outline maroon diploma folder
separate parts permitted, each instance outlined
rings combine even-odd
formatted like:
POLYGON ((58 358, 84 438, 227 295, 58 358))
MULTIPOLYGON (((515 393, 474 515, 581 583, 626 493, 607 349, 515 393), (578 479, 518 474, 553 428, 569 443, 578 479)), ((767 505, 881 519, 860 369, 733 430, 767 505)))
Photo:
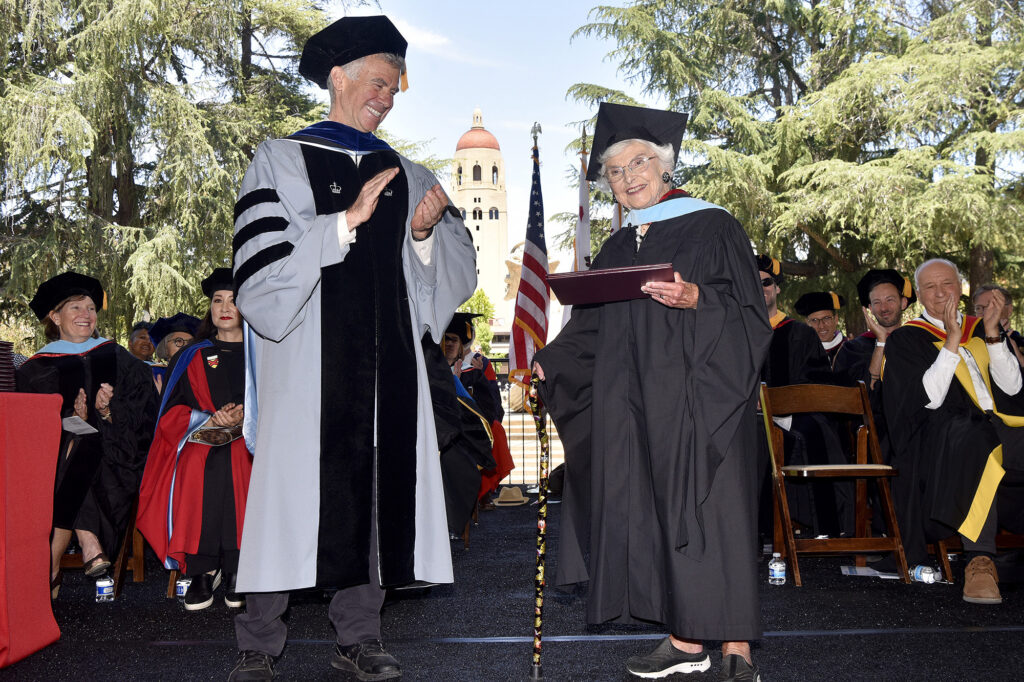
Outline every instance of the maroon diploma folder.
POLYGON ((648 282, 670 282, 674 280, 672 263, 601 269, 580 272, 548 274, 548 283, 562 305, 575 305, 612 302, 643 298, 649 296, 641 291, 641 287, 648 282))

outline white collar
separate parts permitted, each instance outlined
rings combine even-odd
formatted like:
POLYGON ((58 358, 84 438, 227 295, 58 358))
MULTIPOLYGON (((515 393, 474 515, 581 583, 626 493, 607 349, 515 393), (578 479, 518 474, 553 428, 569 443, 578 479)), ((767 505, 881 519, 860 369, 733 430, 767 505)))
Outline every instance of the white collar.
MULTIPOLYGON (((922 317, 927 321, 937 327, 945 331, 945 327, 943 321, 932 316, 926 311, 922 311, 922 317)), ((958 310, 957 314, 958 322, 962 324, 963 320, 963 315, 958 310)))
POLYGON ((827 342, 821 342, 825 350, 830 350, 834 348, 843 342, 845 338, 837 329, 835 335, 831 341, 827 342))

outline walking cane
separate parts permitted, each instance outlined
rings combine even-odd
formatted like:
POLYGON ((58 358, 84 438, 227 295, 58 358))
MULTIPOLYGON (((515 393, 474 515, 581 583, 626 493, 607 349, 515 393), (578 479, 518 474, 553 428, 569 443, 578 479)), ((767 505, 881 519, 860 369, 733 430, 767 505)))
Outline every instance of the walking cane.
POLYGON ((541 661, 542 637, 542 622, 545 576, 546 532, 548 473, 550 458, 548 438, 546 430, 546 414, 538 393, 540 379, 534 374, 531 379, 529 394, 529 407, 534 420, 540 445, 539 470, 539 487, 536 550, 534 634, 532 661, 530 680, 543 680, 541 661))

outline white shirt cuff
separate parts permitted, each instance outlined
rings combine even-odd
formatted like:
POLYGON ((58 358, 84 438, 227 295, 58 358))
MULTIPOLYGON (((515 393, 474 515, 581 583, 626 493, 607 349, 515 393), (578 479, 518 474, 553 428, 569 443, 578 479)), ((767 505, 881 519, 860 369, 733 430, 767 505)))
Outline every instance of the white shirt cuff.
POLYGON ((773 417, 773 421, 782 429, 787 432, 791 430, 792 426, 793 416, 791 415, 784 416, 777 416, 773 417))
POLYGON ((1003 392, 1009 395, 1016 395, 1021 389, 1023 383, 1020 366, 1015 356, 1004 341, 999 343, 987 345, 990 361, 990 373, 993 380, 1003 392))
POLYGON ((356 241, 356 230, 350 230, 347 224, 347 215, 345 211, 337 213, 337 229, 339 244, 342 248, 356 241))
POLYGON ((426 239, 419 241, 412 239, 412 245, 415 252, 423 264, 428 266, 432 264, 432 250, 434 239, 434 232, 432 231, 430 235, 426 239))

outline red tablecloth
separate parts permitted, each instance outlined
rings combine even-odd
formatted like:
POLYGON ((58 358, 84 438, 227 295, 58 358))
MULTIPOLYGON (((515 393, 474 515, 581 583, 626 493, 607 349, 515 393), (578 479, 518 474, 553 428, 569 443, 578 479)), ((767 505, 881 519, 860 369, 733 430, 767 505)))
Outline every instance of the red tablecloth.
POLYGON ((56 641, 60 635, 50 604, 49 576, 50 557, 49 538, 52 520, 52 498, 61 427, 60 412, 61 396, 0 392, 0 549, 0 667, 5 667, 56 641))

